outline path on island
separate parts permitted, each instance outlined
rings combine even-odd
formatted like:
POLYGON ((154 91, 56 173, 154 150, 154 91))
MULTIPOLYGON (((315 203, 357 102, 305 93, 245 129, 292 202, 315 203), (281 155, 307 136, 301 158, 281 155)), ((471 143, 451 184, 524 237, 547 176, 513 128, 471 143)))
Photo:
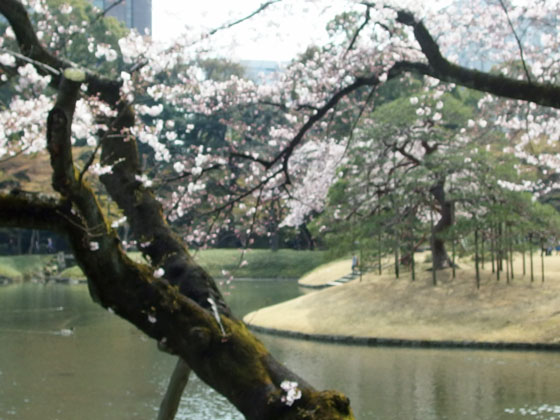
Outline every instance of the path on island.
POLYGON ((308 289, 322 289, 333 286, 339 286, 347 283, 360 277, 360 272, 352 272, 352 259, 345 259, 343 260, 339 260, 322 265, 318 267, 298 280, 298 285, 308 289))

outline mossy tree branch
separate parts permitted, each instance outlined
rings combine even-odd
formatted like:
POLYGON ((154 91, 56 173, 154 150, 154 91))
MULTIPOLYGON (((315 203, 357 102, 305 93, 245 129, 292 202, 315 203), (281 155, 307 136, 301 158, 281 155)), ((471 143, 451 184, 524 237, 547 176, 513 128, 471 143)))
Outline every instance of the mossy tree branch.
MULTIPOLYGON (((119 111, 117 120, 109 124, 115 131, 134 124, 134 116, 128 104, 120 102, 116 82, 107 81, 88 72, 74 81, 62 71, 58 81, 59 96, 47 120, 48 148, 53 169, 53 186, 63 197, 66 215, 74 223, 57 222, 68 236, 77 260, 87 277, 94 300, 132 323, 170 352, 178 355, 207 383, 225 396, 249 419, 322 419, 353 419, 348 399, 337 392, 318 392, 272 358, 264 346, 250 333, 245 325, 233 317, 210 276, 195 263, 180 240, 166 224, 159 204, 150 190, 143 187, 134 177, 140 173, 135 139, 112 139, 104 145, 102 154, 105 162, 114 164, 113 176, 103 179, 110 193, 126 213, 139 238, 146 238, 150 243, 145 252, 154 262, 153 267, 132 262, 122 250, 119 238, 107 222, 93 191, 79 175, 73 163, 70 139, 72 119, 81 79, 87 84, 89 93, 94 92, 119 111), (302 396, 291 405, 283 403, 284 391, 280 385, 286 380, 297 382, 302 396), (220 308, 220 326, 209 306, 208 297, 220 308), (164 278, 154 277, 154 267, 162 266, 167 274, 164 278)), ((0 3, 0 12, 6 16, 13 27, 23 52, 33 56, 33 60, 51 65, 62 70, 67 64, 52 57, 31 34, 32 28, 23 8, 16 0, 7 0, 0 3)))
MULTIPOLYGON (((65 68, 76 67, 74 63, 58 57, 50 52, 40 43, 25 7, 17 0, 0 0, 0 13, 7 19, 15 34, 18 45, 21 53, 33 62, 38 72, 42 74, 48 74, 52 76, 52 86, 57 87, 60 83, 62 72, 65 68)), ((89 70, 84 70, 86 73, 86 79, 87 93, 92 96, 99 95, 101 99, 105 100, 109 103, 115 103, 119 98, 119 92, 122 82, 105 78, 89 70)))
MULTIPOLYGON (((318 393, 300 379, 274 361, 262 344, 251 335, 243 323, 222 315, 221 322, 227 334, 225 337, 212 313, 182 293, 166 279, 153 277, 153 269, 144 265, 135 263, 126 256, 115 233, 109 226, 91 188, 81 181, 73 164, 70 143, 72 115, 80 84, 63 77, 55 105, 49 114, 47 129, 48 148, 53 168, 53 187, 76 206, 83 228, 69 230, 69 236, 76 256, 88 278, 92 295, 103 306, 111 309, 163 344, 167 350, 178 355, 195 370, 199 377, 230 399, 248 419, 280 419, 303 418, 300 413, 322 413, 320 418, 351 418, 348 400, 336 393, 318 393), (297 381, 303 396, 290 408, 281 402, 283 392, 280 386, 284 380, 297 381)), ((158 214, 158 208, 150 209, 158 214)))
POLYGON ((69 224, 73 221, 68 218, 69 210, 69 204, 67 201, 34 193, 29 193, 18 190, 0 191, 0 226, 7 227, 16 227, 30 229, 38 229, 55 231, 62 233, 66 233, 69 224))
POLYGON ((145 187, 136 177, 141 174, 136 139, 132 136, 124 134, 136 121, 132 109, 125 104, 120 104, 118 117, 111 125, 111 132, 104 137, 112 139, 103 143, 101 156, 102 164, 112 166, 111 173, 100 177, 108 192, 125 214, 135 237, 139 242, 142 253, 149 258, 154 266, 164 268, 165 278, 173 285, 177 286, 180 292, 185 294, 205 308, 210 308, 209 298, 213 300, 223 315, 233 316, 210 275, 194 261, 181 240, 171 229, 164 218, 161 204, 150 189, 145 187))

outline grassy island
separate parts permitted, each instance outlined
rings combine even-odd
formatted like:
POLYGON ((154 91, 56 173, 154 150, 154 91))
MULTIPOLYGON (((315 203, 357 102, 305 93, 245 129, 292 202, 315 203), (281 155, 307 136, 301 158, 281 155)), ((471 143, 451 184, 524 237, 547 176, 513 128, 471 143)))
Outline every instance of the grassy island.
MULTIPOLYGON (((432 273, 427 269, 429 265, 418 261, 416 278, 413 282, 409 273, 401 273, 400 279, 391 273, 381 274, 367 273, 343 285, 333 286, 306 294, 298 298, 248 314, 244 320, 253 328, 281 334, 334 341, 378 342, 420 344, 481 345, 498 346, 543 344, 542 348, 560 346, 560 256, 546 256, 544 283, 541 278, 540 263, 536 261, 532 283, 527 262, 524 276, 520 255, 514 262, 514 277, 506 280, 504 273, 498 281, 489 264, 481 271, 480 288, 476 287, 474 263, 468 260, 461 261, 454 279, 451 269, 437 271, 437 285, 433 284, 432 273)), ((308 283, 320 284, 321 278, 305 277, 308 283)), ((318 268, 315 272, 319 276, 325 272, 318 268)), ((325 281, 333 281, 323 274, 325 281)))

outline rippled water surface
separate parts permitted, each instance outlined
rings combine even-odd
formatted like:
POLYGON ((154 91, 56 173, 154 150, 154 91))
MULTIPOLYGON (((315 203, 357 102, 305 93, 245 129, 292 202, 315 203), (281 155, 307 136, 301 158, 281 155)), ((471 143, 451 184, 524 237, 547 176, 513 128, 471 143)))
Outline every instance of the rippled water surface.
MULTIPOLYGON (((25 284, 0 287, 0 420, 155 419, 157 408, 175 362, 174 358, 159 352, 154 343, 132 326, 92 303, 85 285, 25 284)), ((560 353, 388 348, 372 348, 318 343, 261 335, 262 339, 278 358, 319 388, 337 388, 350 396, 357 419, 466 419, 560 419, 560 353)), ((235 312, 241 315, 251 310, 296 296, 299 291, 294 281, 246 281, 237 282, 228 299, 235 312)), ((177 418, 193 420, 237 420, 243 418, 229 403, 195 378, 190 381, 177 418)))

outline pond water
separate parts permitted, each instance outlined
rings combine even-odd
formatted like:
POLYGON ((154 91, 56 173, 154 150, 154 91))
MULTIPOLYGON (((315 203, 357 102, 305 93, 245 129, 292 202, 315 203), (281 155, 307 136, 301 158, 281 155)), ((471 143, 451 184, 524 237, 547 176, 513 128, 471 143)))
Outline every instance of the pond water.
MULTIPOLYGON (((158 351, 154 343, 133 327, 91 302, 85 285, 24 284, 0 287, 0 420, 153 419, 176 359, 158 351)), ((454 419, 560 419, 560 353, 539 352, 387 348, 350 346, 302 341, 265 335, 259 335, 276 357, 320 389, 339 389, 350 397, 357 419, 454 419)), ((294 281, 238 281, 228 298, 233 309, 240 315, 257 308, 290 298, 301 293, 294 281)), ((195 378, 190 381, 177 418, 193 420, 239 420, 243 418, 227 401, 195 378)))

